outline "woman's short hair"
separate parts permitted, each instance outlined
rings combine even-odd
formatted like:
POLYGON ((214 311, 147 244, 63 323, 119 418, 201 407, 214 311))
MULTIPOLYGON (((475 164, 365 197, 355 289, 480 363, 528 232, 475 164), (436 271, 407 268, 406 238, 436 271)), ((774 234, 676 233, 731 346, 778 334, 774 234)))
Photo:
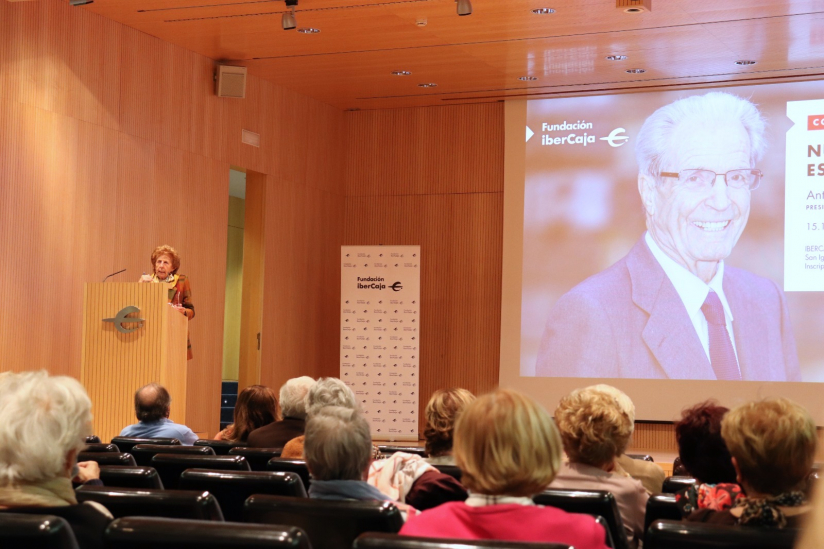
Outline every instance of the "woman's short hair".
POLYGON ((736 461, 742 479, 758 492, 777 495, 797 488, 810 472, 815 457, 817 438, 815 423, 807 411, 801 406, 785 398, 773 398, 744 404, 733 409, 722 420, 721 434, 732 456, 736 461))
POLYGON ((306 394, 305 405, 307 416, 311 416, 316 413, 321 409, 328 406, 337 406, 352 409, 358 408, 354 393, 347 385, 338 378, 327 377, 325 378, 320 378, 310 389, 306 394))
POLYGON ((613 396, 588 386, 587 388, 579 389, 562 398, 555 412, 555 420, 563 442, 563 447, 570 461, 600 467, 610 463, 624 452, 632 434, 633 426, 627 413, 622 410, 613 396))
POLYGON ((0 486, 18 485, 51 479, 65 474, 68 454, 73 451, 79 452, 86 446, 85 437, 92 434, 91 402, 84 388, 76 379, 65 376, 49 376, 45 371, 16 373, 8 372, 0 375, 0 486))
POLYGON ((530 398, 514 390, 500 389, 491 393, 483 395, 467 405, 458 418, 455 426, 453 455, 462 472, 462 482, 469 490, 488 495, 530 496, 540 492, 550 484, 557 474, 561 461, 561 440, 548 412, 530 398))
POLYGON ((306 411, 305 398, 312 386, 316 383, 313 378, 306 376, 289 379, 281 388, 279 393, 281 406, 283 417, 302 419, 306 419, 306 411))
POLYGON ((243 389, 238 396, 234 411, 234 423, 226 429, 224 440, 245 441, 251 431, 274 422, 278 419, 278 401, 273 390, 267 386, 259 385, 253 385, 243 389))
POLYGON ((426 454, 433 457, 445 455, 451 452, 453 444, 453 434, 455 422, 460 412, 471 402, 475 399, 474 395, 466 389, 456 388, 435 390, 425 409, 426 426, 424 432, 426 454))
POLYGON ((357 409, 334 406, 328 406, 309 416, 306 426, 304 445, 304 457, 313 478, 319 480, 362 480, 366 470, 371 462, 372 446, 369 424, 357 409))
POLYGON ((172 274, 176 274, 181 265, 181 259, 177 251, 172 247, 168 245, 162 245, 155 248, 151 255, 151 260, 153 271, 154 272, 156 261, 161 256, 166 255, 170 257, 172 261, 172 274))
POLYGON ((709 400, 684 410, 680 421, 675 424, 675 433, 681 461, 688 472, 702 483, 736 483, 736 473, 731 461, 731 455, 721 435, 721 421, 730 409, 718 405, 713 401, 709 400))

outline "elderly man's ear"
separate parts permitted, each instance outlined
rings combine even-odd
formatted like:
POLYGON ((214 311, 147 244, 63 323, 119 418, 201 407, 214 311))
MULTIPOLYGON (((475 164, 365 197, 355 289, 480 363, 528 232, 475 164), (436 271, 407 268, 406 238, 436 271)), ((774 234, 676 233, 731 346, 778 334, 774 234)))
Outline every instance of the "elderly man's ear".
POLYGON ((653 216, 655 212, 655 204, 656 182, 654 177, 644 174, 639 174, 638 179, 638 189, 647 216, 653 216))

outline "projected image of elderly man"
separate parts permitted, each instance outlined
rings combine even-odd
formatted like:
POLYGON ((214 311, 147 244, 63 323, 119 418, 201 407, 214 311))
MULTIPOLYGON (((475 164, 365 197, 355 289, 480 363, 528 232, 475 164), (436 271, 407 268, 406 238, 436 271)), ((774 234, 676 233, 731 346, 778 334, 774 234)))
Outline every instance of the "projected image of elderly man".
POLYGON ((765 150, 764 121, 755 104, 729 93, 713 92, 681 99, 658 109, 645 121, 636 139, 636 156, 639 168, 638 187, 648 229, 626 256, 607 269, 586 280, 561 297, 550 312, 539 352, 537 371, 538 376, 747 380, 769 381, 800 380, 798 361, 784 294, 774 282, 724 264, 749 220, 751 196, 762 182, 762 172, 757 168, 765 150))

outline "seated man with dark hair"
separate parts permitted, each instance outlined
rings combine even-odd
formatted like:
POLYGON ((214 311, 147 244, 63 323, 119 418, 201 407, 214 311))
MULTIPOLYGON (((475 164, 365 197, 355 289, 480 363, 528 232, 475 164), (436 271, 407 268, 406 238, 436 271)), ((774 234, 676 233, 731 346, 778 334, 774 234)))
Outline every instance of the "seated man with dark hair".
POLYGON ((178 425, 169 419, 171 400, 171 396, 165 388, 157 383, 151 383, 138 390, 135 394, 135 412, 139 423, 128 426, 123 429, 119 436, 123 437, 146 438, 177 438, 184 445, 192 445, 199 438, 191 429, 184 425, 178 425))

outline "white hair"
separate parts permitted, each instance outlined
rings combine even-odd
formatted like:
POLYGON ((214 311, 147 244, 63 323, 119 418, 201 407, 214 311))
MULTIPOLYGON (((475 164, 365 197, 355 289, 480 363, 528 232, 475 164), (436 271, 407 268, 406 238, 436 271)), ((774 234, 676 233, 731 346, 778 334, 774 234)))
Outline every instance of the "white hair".
POLYGON ((83 386, 74 378, 63 376, 50 377, 45 371, 16 373, 8 372, 0 375, 0 486, 16 485, 52 479, 65 474, 68 454, 73 451, 80 452, 85 446, 85 437, 92 433, 91 420, 91 402, 83 386))
POLYGON ((635 151, 640 174, 658 177, 659 173, 669 167, 667 155, 671 154, 678 148, 678 144, 673 142, 674 129, 681 123, 686 121, 703 123, 707 128, 716 128, 720 126, 740 123, 748 134, 750 143, 750 160, 752 168, 762 157, 766 147, 764 135, 766 123, 755 105, 748 100, 729 93, 716 91, 687 97, 675 101, 658 109, 646 119, 637 137, 635 151))
POLYGON ((306 419, 306 413, 305 398, 308 392, 316 382, 313 378, 306 376, 290 379, 280 388, 279 395, 279 399, 283 417, 288 417, 302 419, 306 419))
POLYGON ((334 406, 327 406, 311 416, 306 425, 304 447, 304 456, 313 478, 320 480, 362 480, 364 473, 371 462, 372 446, 369 424, 357 409, 334 406))
POLYGON ((608 394, 615 399, 620 409, 629 417, 631 424, 631 430, 634 430, 635 416, 635 407, 630 397, 620 390, 612 386, 604 384, 598 384, 584 388, 584 390, 593 390, 608 394))
POLYGON ((305 405, 307 417, 310 417, 316 413, 322 408, 328 406, 337 406, 352 409, 358 409, 357 403, 353 391, 338 378, 326 377, 328 378, 320 378, 311 388, 308 392, 305 399, 305 405))

